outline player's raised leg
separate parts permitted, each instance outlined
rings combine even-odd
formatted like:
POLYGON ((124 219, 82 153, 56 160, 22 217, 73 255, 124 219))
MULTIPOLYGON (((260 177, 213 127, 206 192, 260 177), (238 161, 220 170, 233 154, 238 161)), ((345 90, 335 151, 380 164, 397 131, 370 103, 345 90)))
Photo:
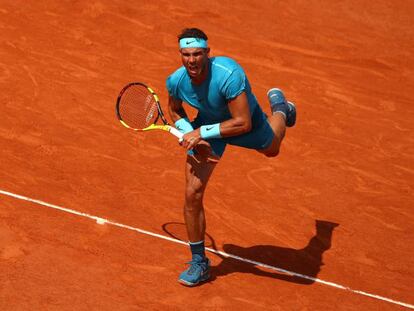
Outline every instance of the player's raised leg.
POLYGON ((206 281, 210 276, 210 264, 208 259, 205 254, 204 240, 206 225, 203 201, 204 193, 209 179, 217 163, 204 161, 198 162, 192 157, 188 156, 186 164, 186 189, 185 194, 184 217, 189 240, 190 247, 192 255, 192 259, 189 263, 190 267, 183 272, 179 278, 179 282, 188 286, 194 286, 203 281, 206 281))
POLYGON ((282 91, 276 88, 272 88, 267 92, 268 99, 271 107, 272 115, 267 119, 275 135, 271 145, 267 149, 259 151, 269 157, 276 157, 279 153, 280 147, 286 131, 286 127, 291 127, 295 125, 296 121, 296 108, 294 104, 287 101, 282 91))

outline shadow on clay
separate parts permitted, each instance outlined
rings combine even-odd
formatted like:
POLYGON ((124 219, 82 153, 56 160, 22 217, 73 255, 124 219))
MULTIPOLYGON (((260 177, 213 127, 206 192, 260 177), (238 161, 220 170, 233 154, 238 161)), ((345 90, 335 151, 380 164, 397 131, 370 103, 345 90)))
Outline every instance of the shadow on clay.
MULTIPOLYGON (((257 245, 249 247, 243 247, 232 244, 223 244, 223 252, 233 255, 281 269, 310 277, 308 278, 287 274, 273 270, 260 267, 256 265, 214 253, 217 256, 223 260, 217 265, 211 267, 212 275, 210 282, 220 277, 235 273, 251 273, 263 277, 267 277, 299 284, 309 285, 314 283, 314 278, 316 278, 323 265, 323 254, 331 248, 331 243, 334 230, 339 224, 327 221, 315 220, 316 234, 311 238, 306 246, 301 249, 295 249, 270 245, 257 245)), ((185 236, 185 227, 183 223, 167 223, 162 226, 163 231, 172 237, 181 240, 186 240, 178 237, 185 236)), ((208 234, 206 234, 206 247, 217 250, 214 239, 208 234)))

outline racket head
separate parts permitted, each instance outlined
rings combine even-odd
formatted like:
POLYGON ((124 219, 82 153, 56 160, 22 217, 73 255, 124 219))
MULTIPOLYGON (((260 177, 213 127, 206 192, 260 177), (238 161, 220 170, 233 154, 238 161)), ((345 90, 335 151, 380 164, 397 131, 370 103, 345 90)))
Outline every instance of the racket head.
POLYGON ((122 125, 135 130, 142 130, 148 127, 152 124, 155 124, 160 117, 165 124, 167 124, 161 110, 158 97, 154 91, 144 83, 138 82, 133 82, 126 85, 120 92, 117 99, 116 108, 116 114, 122 125))

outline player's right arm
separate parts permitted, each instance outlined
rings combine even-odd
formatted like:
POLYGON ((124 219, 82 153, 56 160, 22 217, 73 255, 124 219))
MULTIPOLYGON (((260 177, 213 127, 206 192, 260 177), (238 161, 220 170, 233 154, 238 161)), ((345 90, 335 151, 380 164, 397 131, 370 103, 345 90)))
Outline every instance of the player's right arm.
MULTIPOLYGON (((169 96, 168 107, 170 117, 174 122, 176 127, 180 132, 185 133, 195 132, 190 122, 184 109, 181 101, 169 96)), ((186 140, 183 136, 183 141, 181 141, 181 145, 188 150, 195 148, 196 154, 189 154, 198 161, 196 162, 200 162, 199 157, 203 158, 208 162, 217 163, 220 158, 212 154, 211 148, 210 144, 198 137, 198 139, 192 142, 190 140, 186 140), (191 143, 191 147, 189 147, 190 141, 191 143)))
POLYGON ((180 119, 184 118, 188 118, 186 113, 183 107, 182 101, 180 99, 176 99, 171 96, 169 96, 168 105, 168 109, 170 117, 174 123, 180 119))
MULTIPOLYGON (((192 125, 183 106, 183 104, 182 100, 174 98, 174 97, 170 95, 169 97, 168 104, 168 109, 170 117, 174 123, 175 127, 182 133, 185 134, 193 131, 194 130, 192 125)), ((183 146, 187 146, 187 141, 183 138, 182 144, 183 146)), ((194 147, 193 145, 192 148, 194 147)))
MULTIPOLYGON (((169 76, 166 80, 166 87, 169 95, 168 102, 168 109, 170 117, 178 128, 181 122, 183 125, 188 125, 189 121, 187 115, 183 106, 183 101, 179 97, 177 93, 178 87, 177 83, 181 74, 180 68, 179 70, 169 76), (179 124, 177 126, 177 120, 179 124)), ((185 133, 193 129, 186 126, 184 128, 178 129, 182 132, 185 133)))

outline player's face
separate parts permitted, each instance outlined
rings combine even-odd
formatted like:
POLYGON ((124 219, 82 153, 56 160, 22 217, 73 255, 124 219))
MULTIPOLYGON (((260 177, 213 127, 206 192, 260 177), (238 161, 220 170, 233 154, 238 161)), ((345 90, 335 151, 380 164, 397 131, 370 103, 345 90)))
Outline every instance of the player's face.
POLYGON ((182 62, 191 78, 194 80, 199 80, 204 77, 208 63, 209 52, 209 48, 206 49, 202 48, 184 48, 180 50, 182 62))

